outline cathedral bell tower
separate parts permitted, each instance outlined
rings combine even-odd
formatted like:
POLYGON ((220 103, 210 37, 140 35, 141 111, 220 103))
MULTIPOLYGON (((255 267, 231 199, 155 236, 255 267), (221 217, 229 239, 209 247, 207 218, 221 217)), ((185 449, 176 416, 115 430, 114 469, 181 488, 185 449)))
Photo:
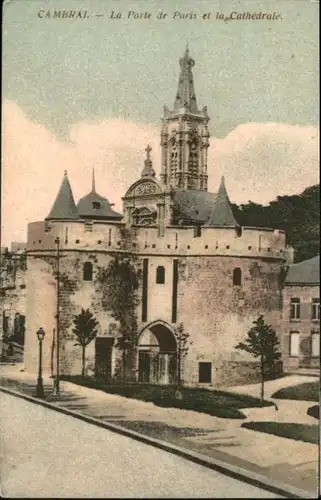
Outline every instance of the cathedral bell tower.
POLYGON ((208 116, 206 106, 202 110, 198 109, 194 86, 192 69, 195 64, 194 60, 190 57, 188 47, 186 47, 185 54, 180 60, 180 73, 177 92, 173 110, 169 110, 165 105, 161 135, 162 161, 161 180, 165 187, 174 189, 207 191, 207 153, 209 145, 208 116))

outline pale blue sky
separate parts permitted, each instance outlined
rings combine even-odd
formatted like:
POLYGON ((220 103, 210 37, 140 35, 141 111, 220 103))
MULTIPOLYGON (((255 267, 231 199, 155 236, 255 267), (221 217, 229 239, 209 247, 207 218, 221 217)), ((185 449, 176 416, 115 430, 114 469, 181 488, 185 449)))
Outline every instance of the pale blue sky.
POLYGON ((319 103, 318 3, 307 0, 221 0, 135 0, 8 0, 4 7, 3 34, 3 136, 2 241, 25 240, 27 223, 43 219, 48 215, 66 168, 76 200, 90 191, 91 171, 95 166, 97 190, 115 203, 117 211, 122 209, 121 199, 131 183, 139 179, 147 143, 151 144, 154 166, 158 176, 160 169, 160 129, 163 106, 173 107, 179 73, 179 61, 188 40, 191 56, 195 59, 194 82, 199 106, 208 105, 211 139, 208 161, 209 191, 217 191, 221 176, 225 175, 230 199, 237 203, 256 202, 267 203, 280 195, 297 193, 319 181, 318 109, 319 103), (221 21, 216 19, 217 12, 228 16, 233 12, 248 12, 280 13, 282 19, 275 21, 221 21), (85 19, 39 19, 38 12, 60 10, 79 9, 104 16, 85 19), (128 10, 152 13, 152 20, 127 20, 128 10), (199 16, 210 13, 210 19, 173 20, 174 11, 199 16), (112 10, 123 13, 123 20, 110 20, 112 10), (161 9, 169 14, 166 20, 159 20, 155 17, 161 9))
POLYGON ((31 119, 45 125, 61 137, 66 133, 68 125, 84 120, 118 117, 146 123, 159 123, 163 104, 172 106, 176 89, 179 68, 178 61, 188 39, 191 54, 196 60, 194 73, 198 104, 208 106, 212 135, 222 138, 239 124, 251 122, 280 122, 298 125, 315 125, 318 121, 318 5, 308 0, 248 1, 235 1, 187 0, 174 2, 169 0, 148 1, 100 0, 85 1, 73 0, 11 0, 4 7, 3 54, 3 98, 16 102, 31 119), (231 11, 242 12, 279 12, 283 18, 278 21, 231 21, 227 23, 215 19, 217 11, 228 15, 231 11), (38 10, 80 9, 105 15, 100 18, 94 17, 87 20, 39 19, 38 10), (129 10, 152 12, 153 20, 112 20, 108 18, 112 10, 122 12, 125 18, 129 10), (174 10, 186 13, 192 11, 198 14, 211 12, 211 20, 172 20, 174 10), (162 9, 168 13, 168 18, 162 21, 155 19, 157 12, 162 9))

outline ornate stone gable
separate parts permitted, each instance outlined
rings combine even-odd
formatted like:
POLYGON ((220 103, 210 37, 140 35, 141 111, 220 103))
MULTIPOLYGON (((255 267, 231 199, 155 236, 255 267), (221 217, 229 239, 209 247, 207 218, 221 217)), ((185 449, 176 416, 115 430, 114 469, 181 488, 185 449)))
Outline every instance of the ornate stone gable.
POLYGON ((124 199, 128 198, 139 197, 143 197, 147 196, 148 197, 158 195, 163 193, 163 191, 159 184, 154 179, 150 179, 144 178, 146 179, 141 179, 132 185, 128 190, 125 195, 124 199))

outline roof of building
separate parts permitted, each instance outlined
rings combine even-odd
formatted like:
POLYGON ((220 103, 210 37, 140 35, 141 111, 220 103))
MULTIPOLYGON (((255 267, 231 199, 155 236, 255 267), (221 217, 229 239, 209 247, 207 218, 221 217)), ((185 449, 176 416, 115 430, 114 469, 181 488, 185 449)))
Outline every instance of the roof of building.
POLYGON ((292 264, 289 267, 285 281, 286 284, 314 284, 318 285, 320 282, 320 254, 312 258, 298 263, 292 264))
POLYGON ((73 195, 69 181, 67 175, 67 171, 65 171, 63 180, 59 191, 55 201, 49 214, 46 218, 46 220, 76 220, 80 218, 79 214, 77 210, 73 195))
POLYGON ((177 214, 177 219, 180 219, 186 223, 188 222, 192 223, 194 222, 204 224, 209 218, 216 197, 216 193, 211 193, 206 191, 194 190, 177 190, 172 193, 175 210, 177 214))
POLYGON ((120 220, 123 216, 111 208, 111 205, 107 198, 102 197, 96 192, 95 185, 95 179, 94 172, 93 170, 92 188, 91 192, 85 196, 80 199, 77 205, 78 212, 81 218, 101 220, 120 220))
POLYGON ((221 183, 213 205, 211 213, 208 220, 205 224, 207 226, 237 226, 238 224, 234 217, 229 198, 226 190, 224 177, 222 177, 221 183))

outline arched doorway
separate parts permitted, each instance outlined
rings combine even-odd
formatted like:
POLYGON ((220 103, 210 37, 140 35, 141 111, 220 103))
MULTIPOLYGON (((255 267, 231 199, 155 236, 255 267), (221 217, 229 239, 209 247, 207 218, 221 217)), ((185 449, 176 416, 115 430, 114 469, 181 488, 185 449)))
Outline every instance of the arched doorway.
POLYGON ((177 366, 177 348, 175 336, 169 326, 162 322, 156 322, 147 326, 142 332, 138 341, 138 380, 145 383, 166 384, 172 384, 176 382, 177 366))

